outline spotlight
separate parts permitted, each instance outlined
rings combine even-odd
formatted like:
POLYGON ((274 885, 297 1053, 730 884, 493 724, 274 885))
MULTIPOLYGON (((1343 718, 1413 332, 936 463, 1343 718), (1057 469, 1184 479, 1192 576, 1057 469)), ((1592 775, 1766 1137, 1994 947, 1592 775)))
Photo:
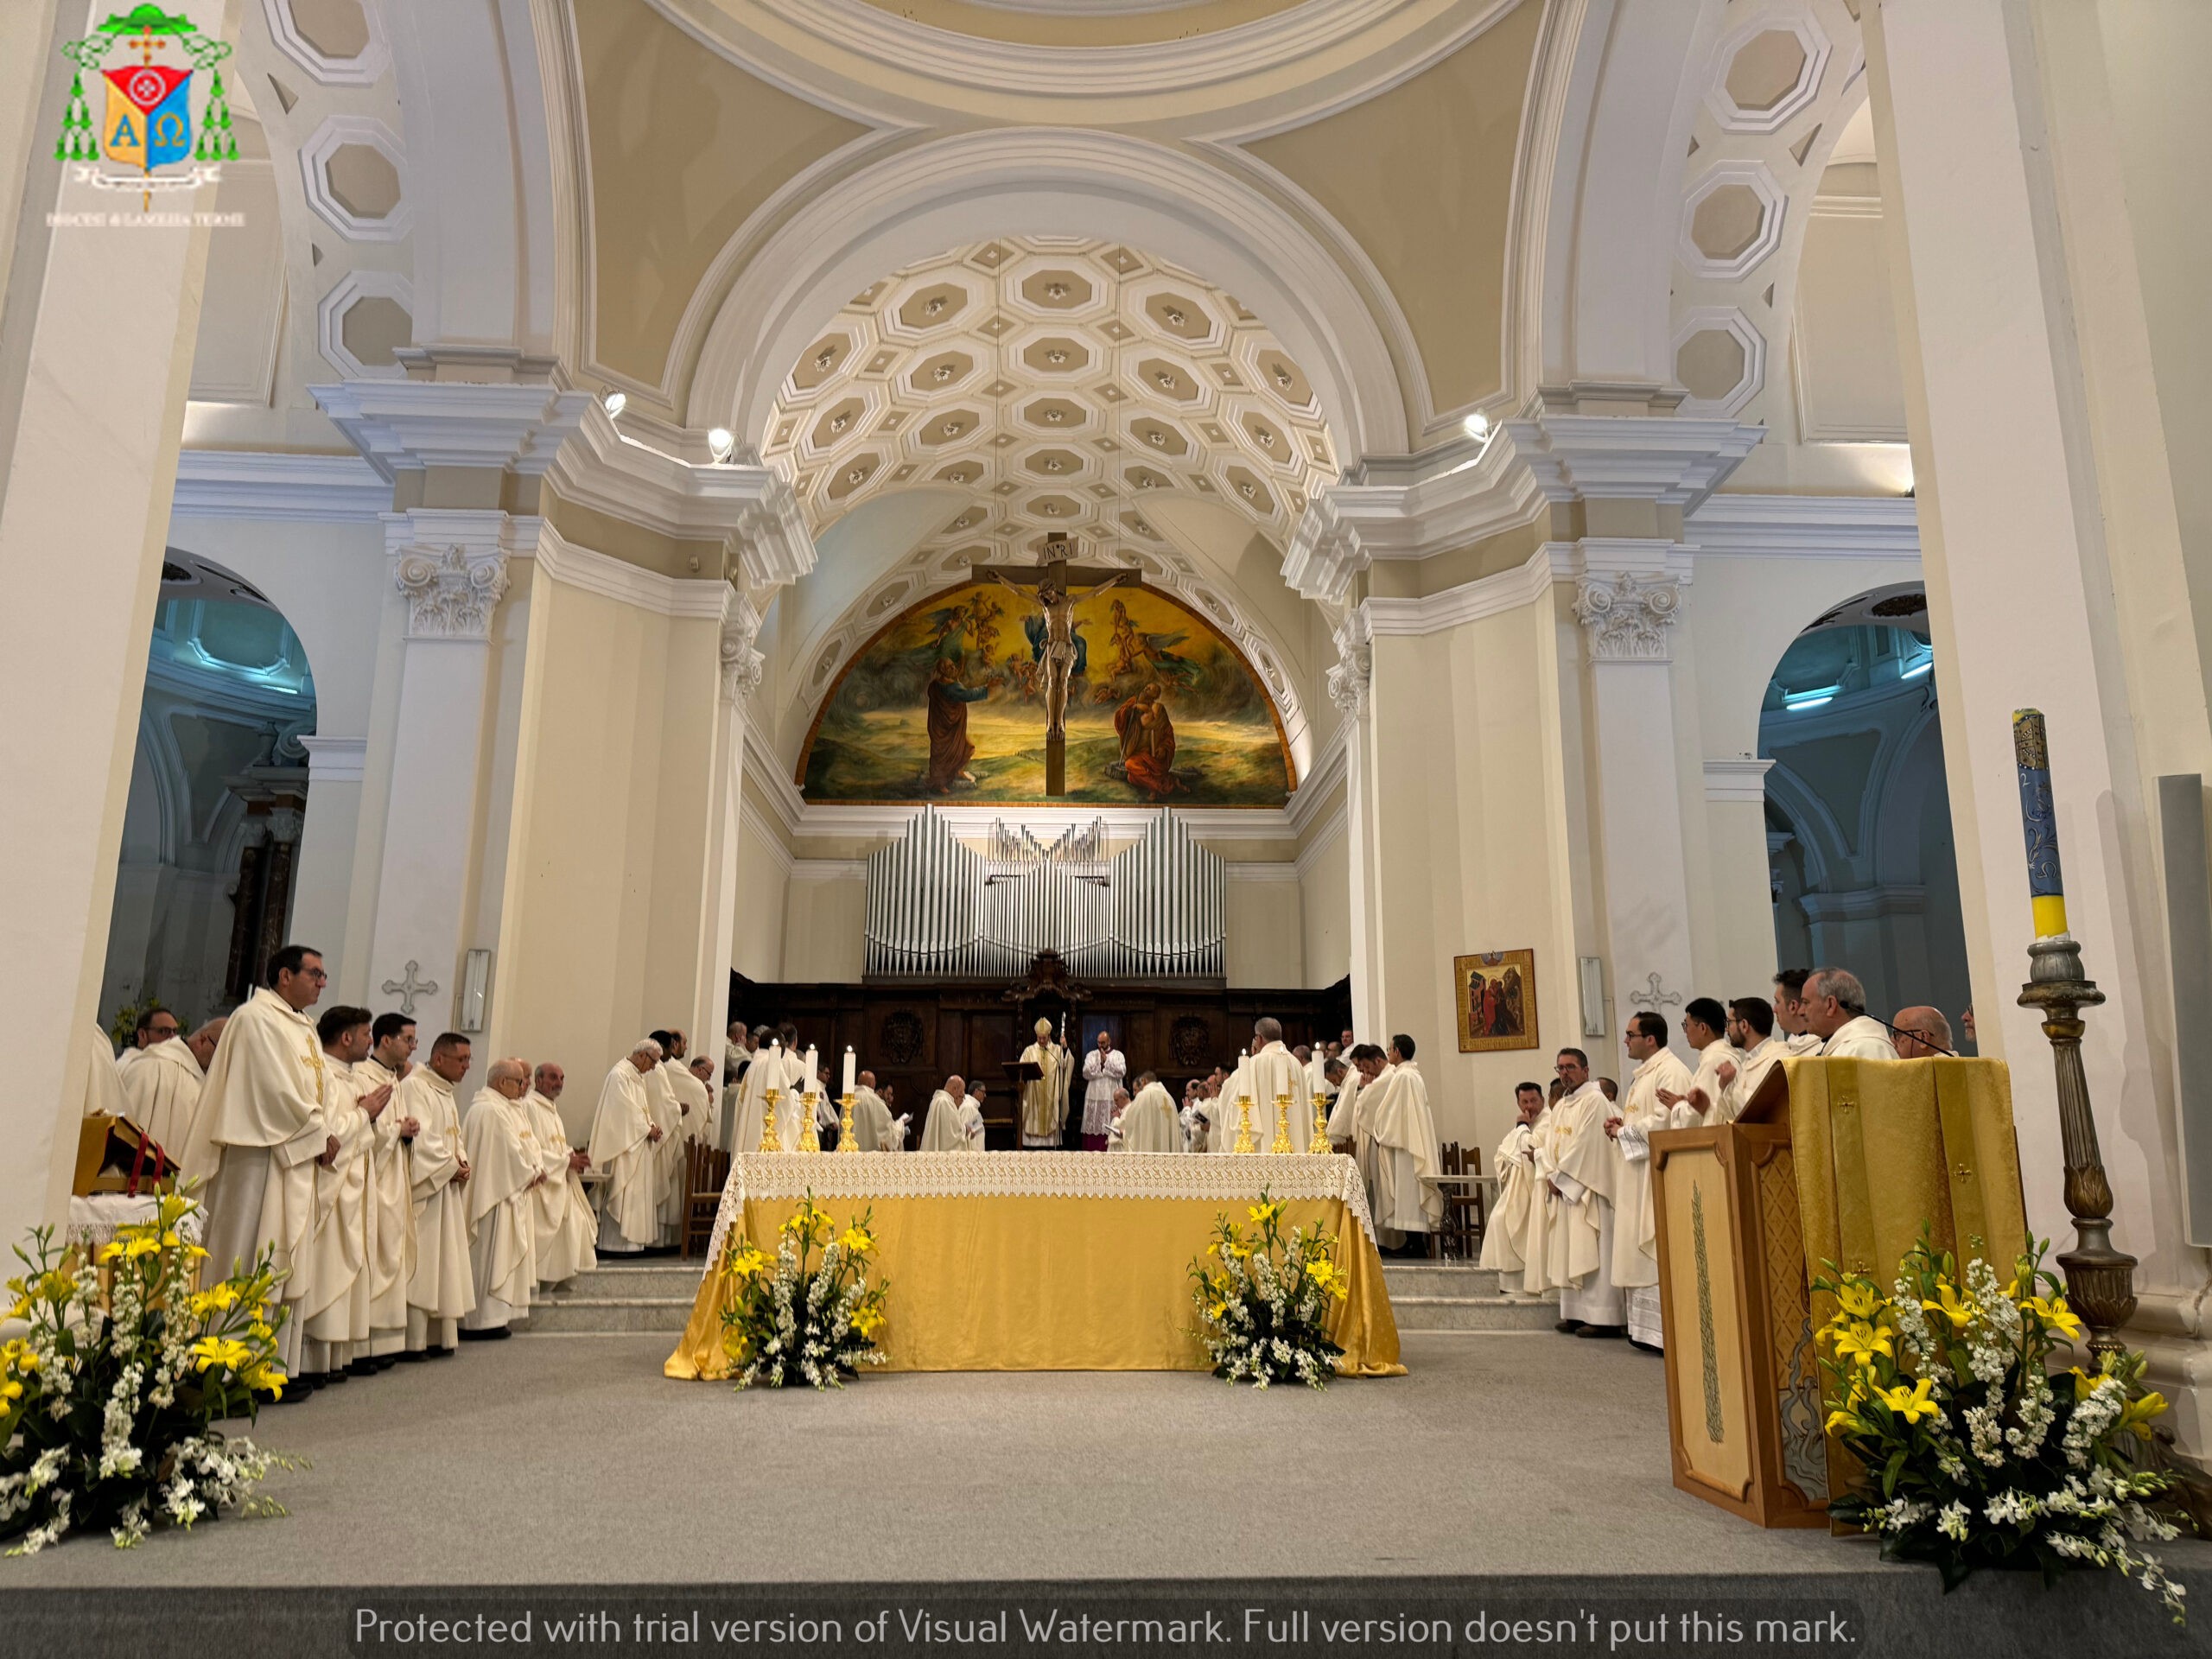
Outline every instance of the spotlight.
POLYGON ((610 418, 619 417, 626 405, 626 394, 618 391, 607 394, 604 400, 604 406, 610 418))
POLYGON ((1478 411, 1466 416, 1462 425, 1468 436, 1478 442, 1487 441, 1492 426, 1487 414, 1478 411))
POLYGON ((718 427, 710 430, 707 435, 708 446, 715 464, 726 464, 734 448, 734 436, 728 429, 718 427))

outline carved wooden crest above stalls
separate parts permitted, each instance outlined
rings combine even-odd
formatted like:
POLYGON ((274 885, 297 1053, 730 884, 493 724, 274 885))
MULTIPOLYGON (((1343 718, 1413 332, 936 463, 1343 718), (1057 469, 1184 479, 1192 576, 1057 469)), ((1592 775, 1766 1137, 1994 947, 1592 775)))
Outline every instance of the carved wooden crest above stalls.
POLYGON ((1073 1006, 1089 1000, 1091 994, 1073 979, 1065 963, 1058 951, 1048 949, 1039 952, 1033 960, 1027 980, 1007 988, 1001 995, 1008 1002, 1024 1003, 1045 998, 1055 998, 1073 1006))

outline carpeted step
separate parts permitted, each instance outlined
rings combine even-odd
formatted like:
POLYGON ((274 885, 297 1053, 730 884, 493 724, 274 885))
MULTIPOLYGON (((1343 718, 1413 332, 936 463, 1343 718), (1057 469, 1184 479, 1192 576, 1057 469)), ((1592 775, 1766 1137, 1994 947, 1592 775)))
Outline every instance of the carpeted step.
POLYGON ((1549 1331, 1560 1317, 1556 1301, 1499 1296, 1478 1297, 1393 1296, 1393 1315, 1400 1333, 1473 1332, 1549 1331))
POLYGON ((1387 1260, 1382 1262, 1383 1281, 1394 1298, 1399 1295, 1497 1295, 1501 1294, 1497 1271, 1462 1263, 1387 1260))
POLYGON ((671 1258, 656 1258, 640 1262, 614 1262, 603 1260, 600 1266, 579 1274, 556 1295, 604 1298, 681 1297, 687 1304, 695 1297, 703 1273, 703 1264, 696 1261, 687 1262, 671 1258))
POLYGON ((693 1307, 692 1296, 670 1297, 582 1296, 568 1294, 533 1306, 527 1321, 517 1321, 514 1330, 530 1334, 605 1334, 649 1332, 678 1332, 685 1327, 693 1307))

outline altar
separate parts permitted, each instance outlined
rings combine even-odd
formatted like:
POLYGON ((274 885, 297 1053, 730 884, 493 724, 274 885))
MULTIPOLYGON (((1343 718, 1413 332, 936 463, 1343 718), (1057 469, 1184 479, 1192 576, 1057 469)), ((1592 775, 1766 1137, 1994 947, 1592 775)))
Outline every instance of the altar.
POLYGON ((1223 1156, 1055 1152, 753 1154, 734 1158, 693 1313, 664 1373, 679 1380, 724 1378, 732 1371, 721 1342, 728 1287, 719 1268, 733 1230, 772 1255, 780 1226, 810 1195, 841 1229, 868 1212, 877 1244, 872 1273, 889 1284, 888 1316, 879 1340, 892 1370, 1208 1370, 1211 1366, 1195 1335, 1190 1264, 1205 1251, 1222 1213, 1243 1226, 1262 1195, 1285 1205, 1281 1225, 1337 1232, 1350 1294, 1337 1307, 1330 1335, 1344 1351, 1338 1367, 1344 1376, 1402 1376, 1398 1339, 1360 1178, 1352 1159, 1340 1154, 1223 1156))

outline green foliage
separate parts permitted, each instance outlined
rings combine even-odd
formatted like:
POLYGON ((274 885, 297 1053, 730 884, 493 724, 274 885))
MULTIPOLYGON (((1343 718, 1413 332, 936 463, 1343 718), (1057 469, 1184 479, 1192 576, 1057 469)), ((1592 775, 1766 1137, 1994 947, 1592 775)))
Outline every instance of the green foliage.
POLYGON ((1214 1243, 1190 1268, 1199 1338, 1214 1363, 1214 1374, 1232 1382, 1249 1381, 1262 1389, 1278 1382, 1297 1381, 1316 1389, 1324 1389, 1343 1350, 1328 1334, 1327 1321, 1334 1305, 1348 1298, 1349 1286, 1338 1261, 1338 1236, 1294 1229, 1286 1236, 1279 1225, 1283 1206, 1262 1192, 1260 1203, 1247 1209, 1254 1228, 1249 1234, 1224 1216, 1217 1217, 1214 1243))

